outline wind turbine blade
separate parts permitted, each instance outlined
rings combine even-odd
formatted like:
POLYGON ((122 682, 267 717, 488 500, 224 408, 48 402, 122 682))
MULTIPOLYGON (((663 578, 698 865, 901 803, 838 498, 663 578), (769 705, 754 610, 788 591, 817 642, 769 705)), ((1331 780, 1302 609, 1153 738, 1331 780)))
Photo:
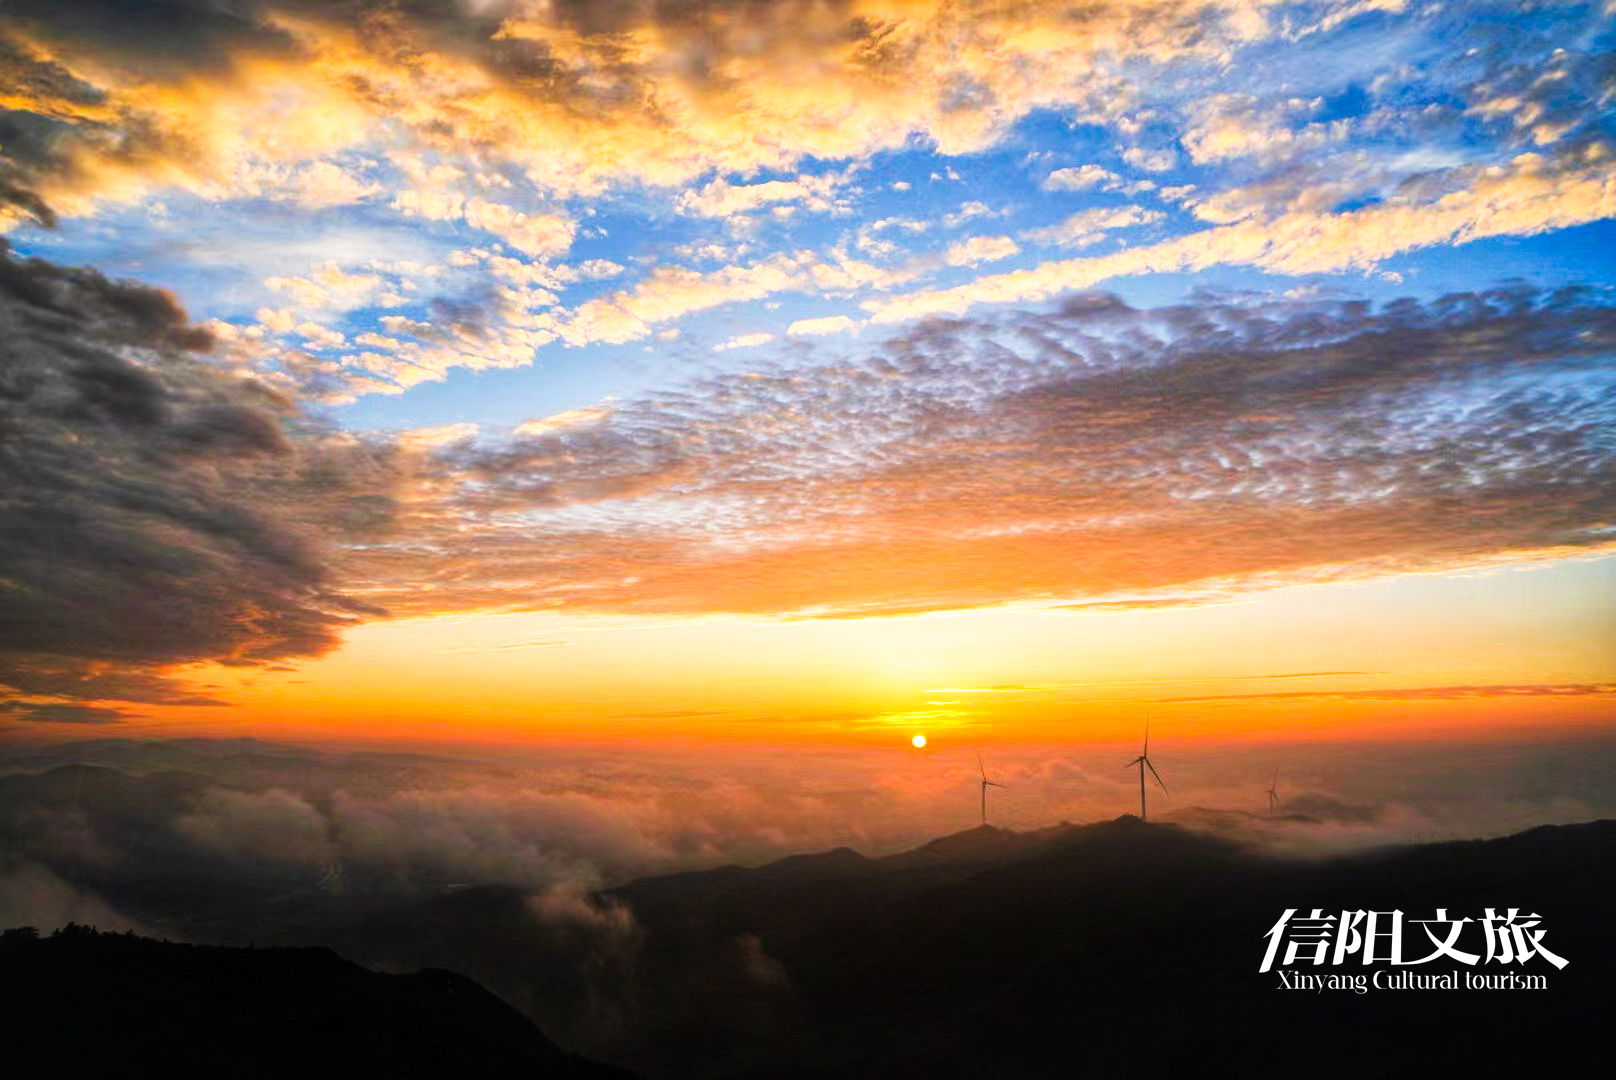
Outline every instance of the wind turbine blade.
POLYGON ((996 782, 988 781, 984 781, 984 784, 987 786, 1004 788, 1006 785, 996 782))
POLYGON ((976 756, 977 756, 979 767, 979 772, 984 780, 986 779, 985 774, 985 768, 979 751, 976 756))
POLYGON ((1162 780, 1152 764, 1147 759, 1143 759, 1146 766, 1164 792, 1168 790, 1165 784, 1162 780))
POLYGON ((1150 721, 1148 711, 1147 713, 1146 724, 1143 751, 1143 755, 1148 755, 1149 729, 1150 721))
POLYGON ((1131 768, 1145 760, 1142 756, 1134 759, 1123 766, 1124 769, 1131 768))

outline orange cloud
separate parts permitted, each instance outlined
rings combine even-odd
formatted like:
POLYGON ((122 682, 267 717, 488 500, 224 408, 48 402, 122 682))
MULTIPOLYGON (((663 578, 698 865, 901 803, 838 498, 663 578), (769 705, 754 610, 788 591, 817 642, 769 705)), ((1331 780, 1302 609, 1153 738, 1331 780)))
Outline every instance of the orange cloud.
POLYGON ((1029 599, 1097 601, 1113 608, 1221 598, 1255 588, 1479 565, 1503 559, 1612 548, 1610 498, 1605 356, 1616 343, 1616 312, 1568 294, 1513 291, 1450 298, 1429 307, 1405 300, 1378 312, 1353 303, 1213 304, 1139 312, 1110 297, 1078 297, 1056 314, 924 326, 889 341, 864 361, 721 377, 641 401, 617 402, 609 416, 507 446, 441 453, 428 470, 435 491, 397 549, 371 548, 352 564, 382 603, 418 613, 465 609, 763 613, 823 617, 913 613, 1029 599))
MULTIPOLYGON (((111 3, 86 2, 69 21, 39 3, 12 3, 0 22, 14 68, 0 100, 52 129, 51 150, 17 158, 22 190, 63 212, 84 213, 99 198, 129 198, 167 186, 218 196, 258 193, 264 163, 313 162, 339 150, 402 134, 421 150, 504 161, 522 168, 537 189, 582 194, 622 180, 665 186, 685 185, 707 174, 788 168, 806 158, 850 161, 924 137, 948 155, 982 150, 1036 107, 1101 108, 1116 97, 1110 72, 1121 59, 1218 58, 1271 32, 1264 0, 1118 0, 1076 8, 1047 1, 1007 6, 987 0, 856 0, 847 3, 685 4, 670 18, 659 5, 493 5, 447 17, 376 2, 325 10, 274 1, 231 13, 184 4, 134 23, 111 3)), ((691 192, 691 209, 725 214, 780 199, 827 196, 814 178, 779 187, 723 184, 691 192)), ((349 200, 365 189, 317 174, 309 190, 349 200)))

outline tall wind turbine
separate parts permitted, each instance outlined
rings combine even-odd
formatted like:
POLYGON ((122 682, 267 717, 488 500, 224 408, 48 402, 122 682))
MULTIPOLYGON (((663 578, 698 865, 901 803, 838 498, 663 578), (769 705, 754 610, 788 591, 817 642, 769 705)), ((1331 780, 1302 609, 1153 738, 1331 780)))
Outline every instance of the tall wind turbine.
POLYGON ((1272 814, 1279 803, 1279 799, 1277 795, 1277 775, 1280 768, 1276 767, 1270 787, 1267 791, 1269 802, 1269 813, 1272 814))
POLYGON ((981 777, 980 783, 981 803, 981 823, 986 826, 986 797, 988 787, 1005 787, 1005 785, 988 780, 986 776, 980 753, 978 753, 979 772, 981 777))
POLYGON ((1141 822, 1147 820, 1146 811, 1146 796, 1145 773, 1147 768, 1165 794, 1168 790, 1148 757, 1149 721, 1147 717, 1143 749, 1141 755, 1123 767, 1126 768, 1138 766, 1140 775, 1141 822))

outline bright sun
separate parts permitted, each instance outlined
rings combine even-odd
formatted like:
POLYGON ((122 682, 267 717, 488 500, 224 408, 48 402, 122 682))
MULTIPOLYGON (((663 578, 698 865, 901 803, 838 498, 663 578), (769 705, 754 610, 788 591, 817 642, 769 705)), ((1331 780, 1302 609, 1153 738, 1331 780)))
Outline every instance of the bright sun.
POLYGON ((917 734, 911 740, 913 745, 917 748, 924 747, 927 741, 925 735, 917 734))

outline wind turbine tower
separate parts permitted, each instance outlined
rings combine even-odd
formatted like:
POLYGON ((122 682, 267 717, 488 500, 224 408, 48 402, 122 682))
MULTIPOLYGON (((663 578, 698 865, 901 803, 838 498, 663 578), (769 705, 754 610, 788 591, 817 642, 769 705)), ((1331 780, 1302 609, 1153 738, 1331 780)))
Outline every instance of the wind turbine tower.
POLYGON ((1146 792, 1145 775, 1147 768, 1150 774, 1166 794, 1167 788, 1148 757, 1149 721, 1147 717, 1143 749, 1141 755, 1123 767, 1126 768, 1138 766, 1139 770, 1140 794, 1140 815, 1141 821, 1147 820, 1146 805, 1146 792))
POLYGON ((987 790, 990 786, 1003 788, 1006 786, 987 779, 980 753, 978 753, 978 759, 980 779, 981 809, 981 824, 986 826, 986 802, 987 790))

